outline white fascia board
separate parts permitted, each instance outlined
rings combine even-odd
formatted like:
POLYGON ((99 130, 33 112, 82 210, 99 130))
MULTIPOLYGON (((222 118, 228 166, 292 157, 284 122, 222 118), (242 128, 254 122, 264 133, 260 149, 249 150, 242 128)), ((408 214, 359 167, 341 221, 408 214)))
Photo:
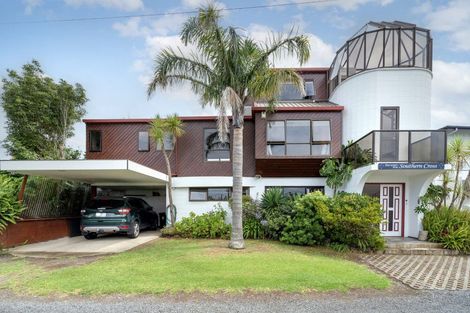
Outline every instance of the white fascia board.
POLYGON ((128 160, 127 163, 127 169, 138 173, 156 178, 163 181, 168 182, 168 175, 167 175, 155 170, 132 161, 128 160))
POLYGON ((71 171, 78 170, 76 171, 85 170, 123 170, 127 169, 127 160, 9 160, 7 161, 0 161, 0 170, 4 171, 15 172, 40 171, 71 171))
MULTIPOLYGON (((173 187, 177 188, 194 187, 229 187, 233 185, 233 180, 232 176, 197 176, 195 177, 173 177, 172 182, 173 180, 173 187)), ((256 185, 256 177, 243 177, 243 186, 248 187, 252 187, 256 185)))

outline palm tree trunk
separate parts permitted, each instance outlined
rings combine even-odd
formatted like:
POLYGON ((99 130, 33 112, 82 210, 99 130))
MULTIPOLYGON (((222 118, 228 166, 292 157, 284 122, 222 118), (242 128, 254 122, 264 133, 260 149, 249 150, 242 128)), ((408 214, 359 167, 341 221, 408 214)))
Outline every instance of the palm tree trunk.
POLYGON ((239 126, 234 128, 233 137, 233 153, 232 157, 233 171, 233 182, 232 205, 232 225, 231 240, 228 246, 233 249, 244 249, 243 229, 242 222, 242 210, 243 168, 243 126, 239 126))
POLYGON ((458 187, 460 172, 460 160, 458 159, 456 163, 456 170, 454 183, 453 190, 452 199, 450 204, 449 207, 453 207, 453 206, 455 202, 458 197, 457 187, 458 187))
POLYGON ((162 142, 162 150, 164 157, 167 169, 168 183, 168 192, 170 219, 170 226, 174 227, 175 221, 175 215, 173 202, 172 191, 172 177, 171 166, 169 158, 165 150, 164 145, 162 142))
POLYGON ((462 207, 465 200, 467 199, 470 192, 470 169, 463 184, 462 191, 462 193, 458 208, 459 208, 460 211, 462 207))

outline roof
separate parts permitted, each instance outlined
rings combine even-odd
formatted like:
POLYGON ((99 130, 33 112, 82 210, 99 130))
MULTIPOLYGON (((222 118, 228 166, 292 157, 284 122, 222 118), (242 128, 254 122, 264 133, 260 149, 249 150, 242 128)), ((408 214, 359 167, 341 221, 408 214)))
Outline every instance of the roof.
POLYGON ((128 160, 9 160, 5 161, 0 161, 0 170, 18 174, 49 177, 55 179, 78 181, 94 185, 105 186, 144 186, 148 185, 153 186, 166 184, 168 180, 168 176, 160 172, 135 162, 128 160))
POLYGON ((419 30, 428 31, 428 29, 426 29, 419 27, 415 24, 401 21, 389 21, 391 22, 385 21, 379 22, 373 21, 369 21, 368 23, 364 25, 361 29, 354 34, 351 38, 355 37, 363 33, 373 31, 379 29, 395 29, 399 28, 404 29, 415 29, 419 30))
POLYGON ((465 125, 467 126, 463 125, 459 126, 453 125, 447 125, 449 126, 445 126, 439 129, 445 130, 446 129, 450 129, 455 130, 455 129, 459 130, 463 129, 466 130, 470 130, 470 125, 465 125))
MULTIPOLYGON (((86 124, 111 124, 132 123, 149 123, 154 120, 151 118, 125 118, 123 119, 83 119, 82 121, 86 124)), ((218 116, 179 116, 180 120, 185 121, 216 121, 218 116)), ((244 119, 249 120, 253 118, 250 116, 245 116, 244 119)), ((228 118, 231 119, 231 116, 228 118)))
MULTIPOLYGON (((296 100, 294 101, 280 101, 274 102, 274 106, 276 111, 343 111, 344 107, 328 101, 320 101, 318 102, 310 100, 296 100)), ((269 106, 268 102, 262 101, 264 102, 254 102, 253 112, 259 111, 263 111, 269 106)))

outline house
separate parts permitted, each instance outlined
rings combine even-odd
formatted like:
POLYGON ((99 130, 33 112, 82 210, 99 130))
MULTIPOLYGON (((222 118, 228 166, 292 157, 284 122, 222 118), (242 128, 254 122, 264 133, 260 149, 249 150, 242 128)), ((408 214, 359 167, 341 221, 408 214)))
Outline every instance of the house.
MULTIPOLYGON (((432 40, 429 30, 401 22, 369 22, 338 50, 330 68, 296 68, 305 81, 305 97, 287 83, 282 89, 274 112, 269 112, 267 102, 256 101, 244 109, 244 193, 258 199, 269 187, 280 187, 285 194, 303 194, 316 190, 332 195, 319 171, 323 160, 330 157, 339 158, 343 154, 356 165, 351 179, 342 189, 348 192, 357 192, 379 197, 383 208, 384 219, 380 226, 383 236, 417 237, 420 226, 420 216, 414 212, 419 197, 424 194, 433 179, 450 166, 446 164, 446 130, 430 130, 431 114, 432 40)), ((77 180, 91 184, 96 195, 135 195, 143 197, 160 211, 164 211, 167 204, 167 177, 161 149, 172 151, 171 156, 174 196, 178 219, 188 215, 190 211, 201 213, 211 210, 219 204, 229 211, 228 202, 231 192, 231 144, 220 142, 217 135, 215 116, 182 117, 187 133, 172 146, 170 139, 163 147, 156 146, 149 137, 148 126, 149 119, 86 119, 86 160, 74 161, 5 161, 0 164, 1 169, 26 175, 42 175, 54 178, 77 180)))

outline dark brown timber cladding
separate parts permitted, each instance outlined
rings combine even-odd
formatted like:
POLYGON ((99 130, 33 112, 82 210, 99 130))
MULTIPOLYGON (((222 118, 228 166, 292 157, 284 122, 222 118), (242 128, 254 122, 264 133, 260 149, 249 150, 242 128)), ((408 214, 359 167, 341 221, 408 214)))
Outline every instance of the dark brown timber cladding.
POLYGON ((335 157, 339 157, 341 153, 342 131, 342 112, 305 112, 298 111, 294 112, 279 112, 267 115, 266 119, 261 118, 261 114, 256 112, 255 119, 255 123, 256 127, 255 134, 256 141, 255 145, 256 167, 256 174, 266 177, 306 177, 319 176, 319 169, 323 158, 311 156, 312 157, 270 156, 266 155, 266 133, 267 121, 284 120, 330 120, 331 126, 331 156, 335 157))
MULTIPOLYGON (((132 122, 128 123, 97 123, 87 124, 87 159, 128 159, 157 170, 166 173, 166 169, 162 152, 156 150, 156 144, 150 140, 150 151, 143 152, 138 150, 138 131, 148 131, 148 124, 144 122, 140 123, 132 122), (89 134, 90 130, 98 130, 102 131, 102 152, 89 152, 89 134)), ((173 175, 180 176, 230 176, 232 172, 232 162, 206 162, 204 156, 204 137, 203 133, 205 128, 216 128, 216 121, 197 120, 191 121, 184 120, 185 135, 177 140, 176 148, 172 155, 172 167, 173 175)), ((254 143, 254 125, 252 121, 246 120, 244 130, 244 176, 255 176, 254 143)))

